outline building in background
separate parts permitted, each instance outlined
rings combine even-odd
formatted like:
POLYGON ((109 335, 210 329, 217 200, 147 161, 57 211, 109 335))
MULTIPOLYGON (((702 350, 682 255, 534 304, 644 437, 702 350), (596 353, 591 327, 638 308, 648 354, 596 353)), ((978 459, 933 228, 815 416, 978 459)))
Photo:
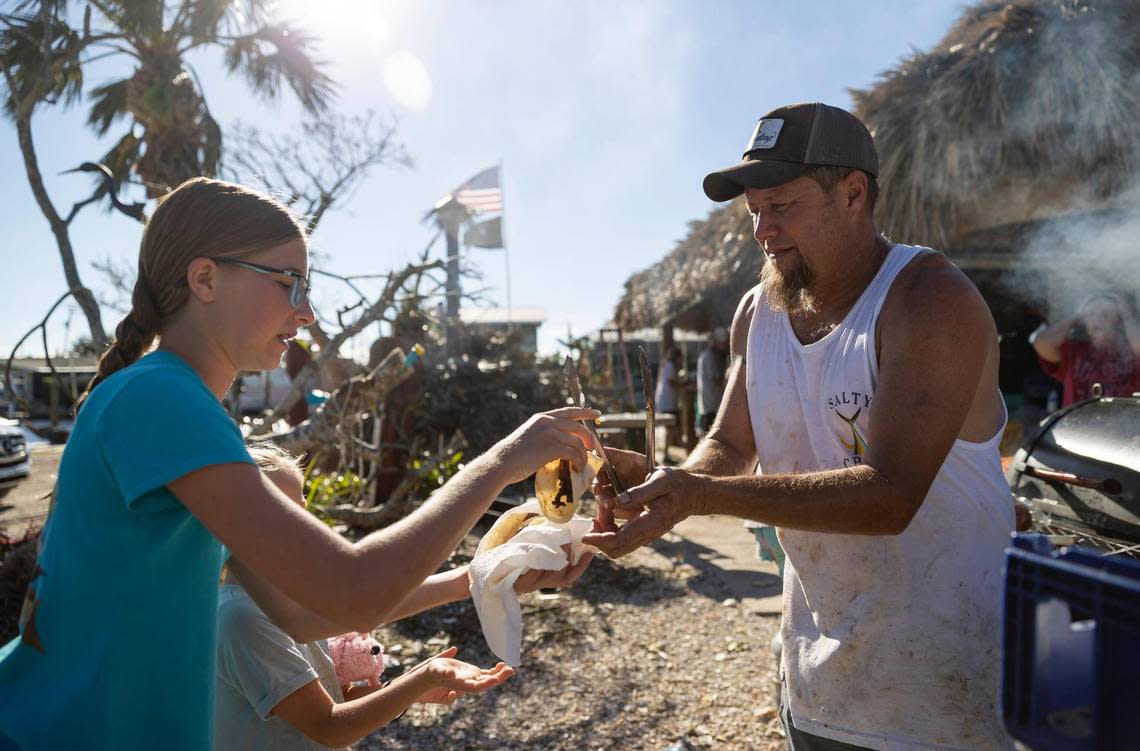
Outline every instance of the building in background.
POLYGON ((20 400, 26 401, 29 406, 28 414, 20 414, 19 417, 50 418, 54 406, 58 417, 70 416, 73 403, 76 397, 81 394, 97 371, 97 358, 90 356, 79 357, 55 357, 51 360, 58 378, 54 377, 46 358, 14 358, 11 364, 11 389, 13 393, 8 392, 7 385, 0 381, 0 413, 11 418, 24 411, 20 400))
POLYGON ((502 308, 464 308, 459 311, 460 320, 471 333, 484 336, 496 334, 501 335, 513 333, 519 337, 519 346, 523 351, 533 354, 537 353, 537 331, 545 321, 545 310, 539 307, 519 307, 509 310, 502 308))

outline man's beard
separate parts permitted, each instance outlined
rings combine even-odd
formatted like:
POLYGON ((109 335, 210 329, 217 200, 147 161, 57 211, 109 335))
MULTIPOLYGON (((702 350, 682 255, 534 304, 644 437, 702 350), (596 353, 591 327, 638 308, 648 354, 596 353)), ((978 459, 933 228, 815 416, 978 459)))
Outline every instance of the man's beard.
POLYGON ((815 276, 800 257, 795 267, 787 274, 780 272, 772 259, 766 259, 760 275, 761 288, 765 293, 768 304, 774 311, 799 312, 809 312, 815 309, 815 302, 808 290, 815 276))

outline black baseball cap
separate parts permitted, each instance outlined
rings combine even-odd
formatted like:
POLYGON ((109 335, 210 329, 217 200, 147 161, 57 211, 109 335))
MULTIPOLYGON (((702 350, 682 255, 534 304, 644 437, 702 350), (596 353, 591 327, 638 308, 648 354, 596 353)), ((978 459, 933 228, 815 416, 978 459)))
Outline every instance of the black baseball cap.
POLYGON ((860 120, 845 110, 818 102, 788 105, 773 110, 760 119, 749 139, 741 163, 706 175, 703 182, 704 193, 713 201, 726 201, 741 195, 747 187, 764 189, 778 186, 804 175, 810 166, 838 166, 855 168, 878 177, 878 158, 871 134, 860 120))

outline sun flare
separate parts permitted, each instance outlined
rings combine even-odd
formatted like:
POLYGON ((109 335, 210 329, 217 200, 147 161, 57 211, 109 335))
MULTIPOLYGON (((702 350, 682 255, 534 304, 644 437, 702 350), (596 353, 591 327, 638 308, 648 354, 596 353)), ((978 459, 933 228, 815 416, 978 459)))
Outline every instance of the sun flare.
POLYGON ((426 67, 418 57, 409 51, 401 50, 386 57, 383 64, 383 74, 384 82, 389 92, 398 103, 416 112, 424 112, 431 97, 431 79, 426 67))

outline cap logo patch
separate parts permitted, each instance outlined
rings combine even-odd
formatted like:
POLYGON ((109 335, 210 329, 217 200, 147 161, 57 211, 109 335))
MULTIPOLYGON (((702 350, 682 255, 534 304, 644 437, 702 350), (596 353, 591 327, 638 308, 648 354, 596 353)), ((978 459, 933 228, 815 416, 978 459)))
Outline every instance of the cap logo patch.
POLYGON ((746 152, 758 149, 770 149, 775 147, 780 132, 784 123, 784 119, 780 118, 773 118, 771 119, 761 119, 757 125, 746 152))

